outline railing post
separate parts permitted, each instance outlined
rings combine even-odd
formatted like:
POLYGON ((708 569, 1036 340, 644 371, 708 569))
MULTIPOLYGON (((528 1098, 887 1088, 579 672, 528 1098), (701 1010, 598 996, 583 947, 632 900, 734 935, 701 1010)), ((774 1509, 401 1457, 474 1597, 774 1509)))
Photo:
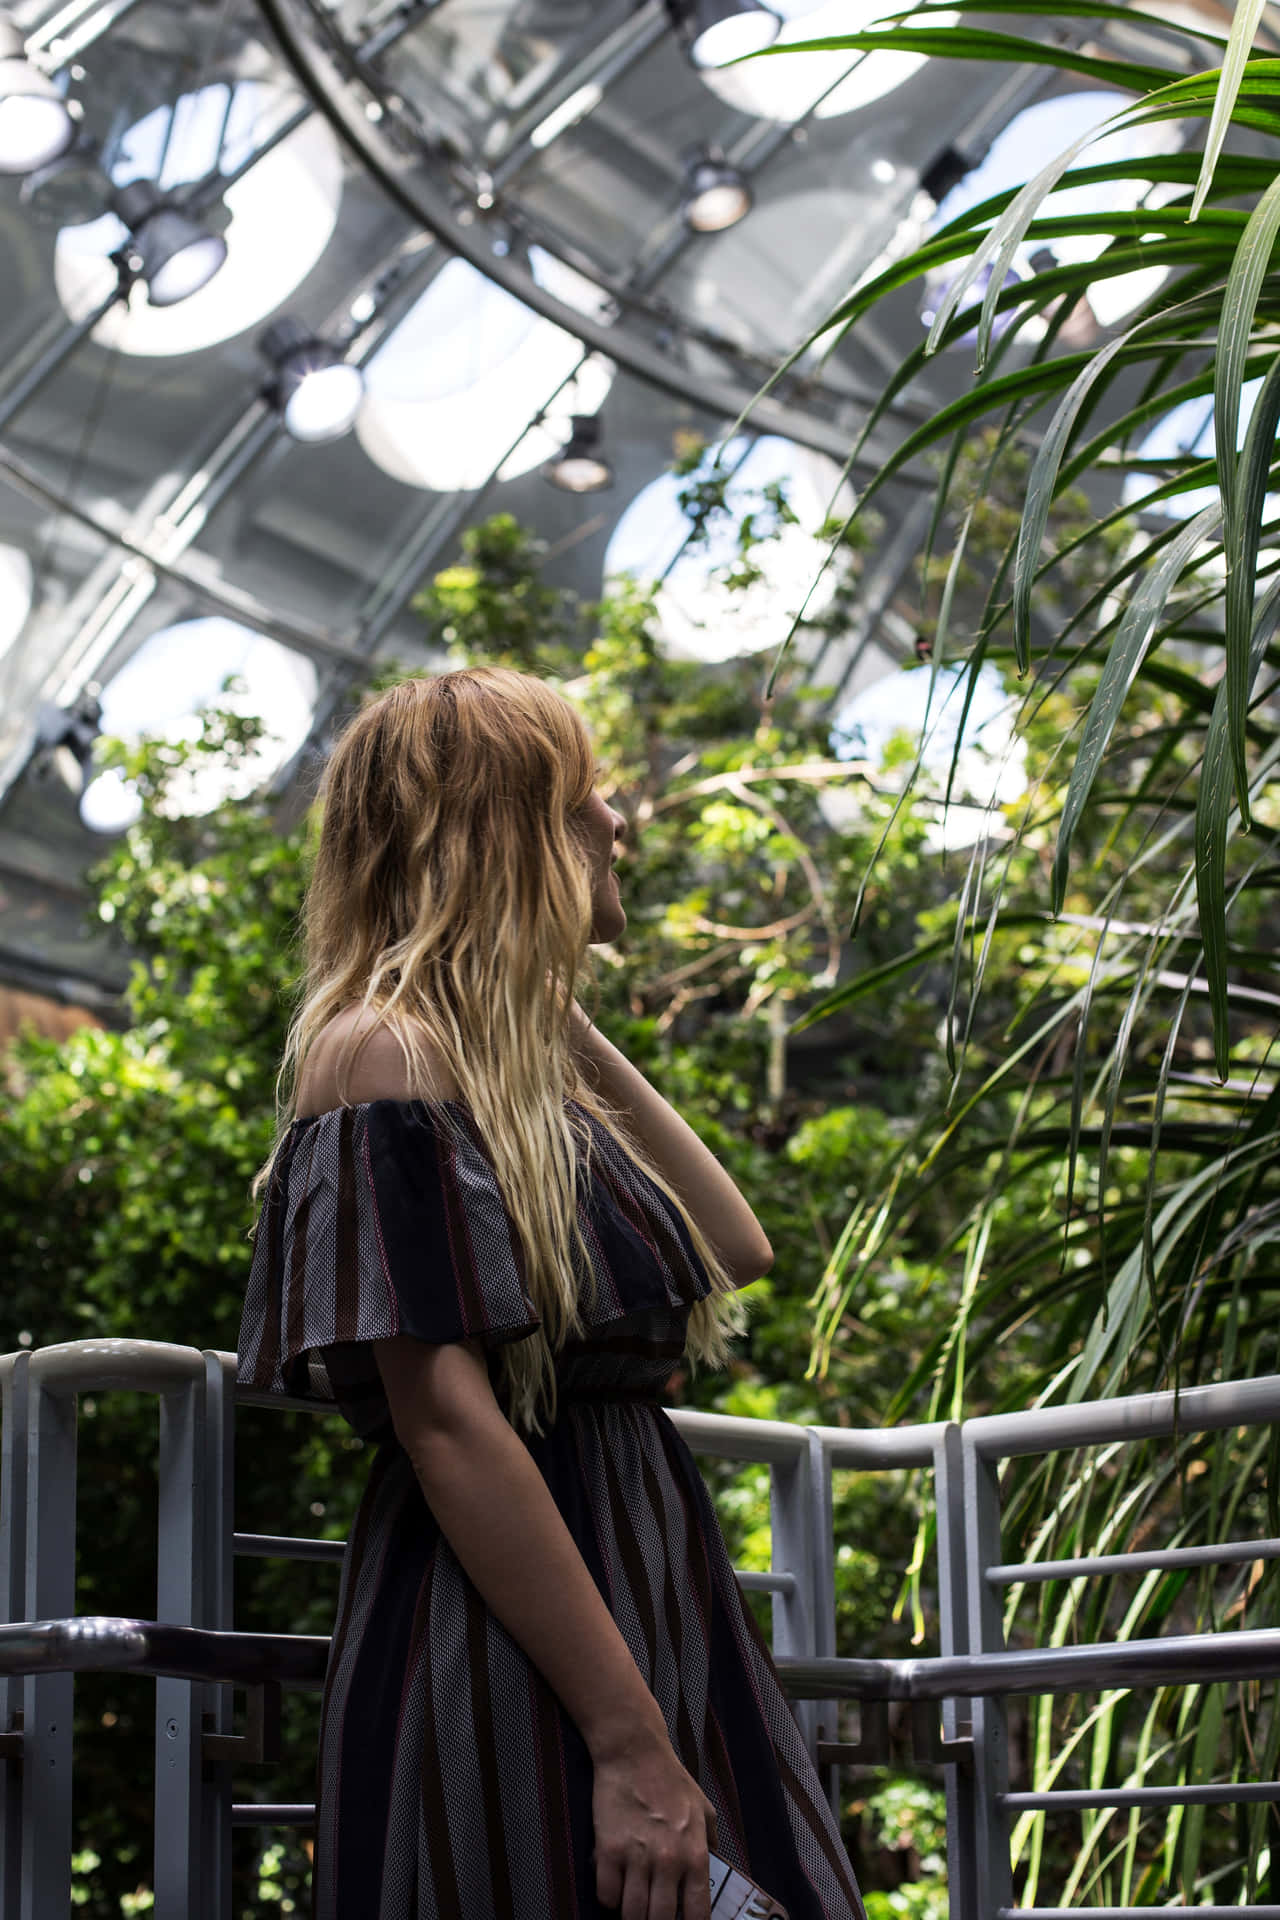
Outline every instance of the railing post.
MULTIPOLYGON (((813 1528, 810 1501, 810 1455, 808 1449, 797 1457, 770 1462, 772 1570, 792 1572, 796 1584, 791 1594, 772 1593, 773 1651, 793 1657, 812 1657, 814 1651, 815 1617, 813 1528)), ((811 1758, 816 1757, 816 1701, 790 1702, 811 1758)))
MULTIPOLYGON (((159 1516, 157 1613, 166 1624, 200 1626, 211 1606, 205 1592, 204 1444, 206 1368, 195 1350, 165 1343, 109 1339, 50 1346, 27 1357, 25 1576, 19 1620, 67 1621, 75 1618, 76 1507, 78 1394, 83 1391, 144 1391, 159 1399, 159 1516)), ((19 1888, 17 1905, 4 1908, 5 1920, 62 1920, 71 1909, 71 1873, 74 1670, 24 1674, 19 1888)), ((161 1676, 156 1683, 155 1920, 191 1920, 200 1914, 204 1876, 201 1843, 201 1729, 198 1723, 196 1681, 161 1676)), ((18 1456, 17 1436, 6 1408, 5 1469, 11 1480, 18 1456)), ((12 1569, 7 1588, 13 1605, 12 1569)))
MULTIPOLYGON (((209 1626, 206 1502, 206 1386, 203 1369, 177 1387, 159 1394, 158 1522, 156 1618, 171 1625, 209 1626)), ((202 1683, 171 1675, 156 1678, 154 1886, 154 1920, 210 1920, 202 1843, 202 1683)))
MULTIPOLYGON (((947 1422, 934 1450, 934 1474, 941 1656, 961 1656, 970 1652, 962 1433, 958 1423, 947 1422)), ((946 1802, 949 1912, 952 1920, 981 1920, 977 1894, 978 1875, 976 1838, 978 1819, 971 1747, 958 1749, 954 1760, 946 1764, 946 1802)), ((948 1699, 942 1702, 943 1742, 973 1741, 973 1702, 948 1699)))
MULTIPOLYGON (((72 1789, 74 1676, 70 1671, 25 1675, 22 1679, 24 1747, 21 1826, 21 1887, 14 1920, 62 1920, 71 1910, 72 1789)), ((75 1533, 78 1412, 76 1390, 48 1369, 46 1349, 32 1354, 28 1374, 26 1559, 23 1620, 67 1618, 75 1614, 75 1533)))
MULTIPOLYGON (((999 1909, 1012 1906, 1012 1876, 1007 1819, 999 1799, 1008 1789, 1007 1718, 1002 1698, 977 1696, 972 1703, 973 1751, 973 1812, 975 1920, 994 1920, 999 1909)), ((1005 1650, 999 1597, 986 1580, 985 1569, 1001 1561, 1001 1518, 997 1460, 986 1458, 961 1426, 964 1485, 964 1524, 969 1652, 974 1655, 1005 1650)))
MULTIPOLYGON (((231 1631, 234 1625, 234 1577, 235 1407, 237 1355, 208 1349, 203 1354, 206 1372, 206 1542, 205 1561, 209 1614, 204 1624, 217 1631, 231 1631)), ((232 1813, 233 1788, 231 1759, 206 1756, 202 1773, 202 1841, 207 1885, 200 1920, 232 1920, 232 1813)), ((203 1689, 200 1748, 205 1731, 227 1736, 234 1732, 234 1689, 230 1683, 209 1683, 203 1689)))
MULTIPOLYGON (((25 1351, 0 1357, 0 1412, 2 1416, 2 1445, 0 1449, 0 1622, 13 1625, 25 1619, 28 1380, 30 1353, 25 1351)), ((22 1685, 19 1676, 0 1675, 0 1736, 4 1740, 3 1780, 0 1784, 0 1914, 19 1915, 21 1894, 24 1768, 22 1685)))
MULTIPOLYGON (((808 1499, 812 1522, 812 1612, 814 1657, 827 1658, 836 1656, 836 1620, 834 1558, 834 1521, 831 1455, 819 1432, 808 1427, 808 1499)), ((812 1708, 813 1736, 809 1751, 816 1762, 818 1741, 835 1742, 839 1740, 839 1703, 833 1700, 795 1703, 812 1708)), ((816 1768, 833 1816, 839 1824, 841 1809, 840 1763, 826 1762, 816 1768)))

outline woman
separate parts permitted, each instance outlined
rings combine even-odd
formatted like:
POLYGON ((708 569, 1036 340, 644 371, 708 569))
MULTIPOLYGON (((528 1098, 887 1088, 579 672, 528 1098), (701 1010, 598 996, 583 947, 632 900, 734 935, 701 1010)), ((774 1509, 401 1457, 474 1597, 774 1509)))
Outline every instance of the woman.
POLYGON ((614 940, 627 925, 611 860, 626 824, 597 791, 589 739, 573 705, 535 676, 483 667, 404 681, 363 706, 334 745, 319 791, 323 815, 302 913, 304 977, 280 1078, 295 1077, 271 1155, 252 1185, 262 1203, 239 1343, 239 1381, 332 1403, 377 1450, 345 1552, 321 1714, 311 1912, 315 1920, 666 1920, 709 1920, 708 1846, 805 1920, 862 1920, 843 1844, 761 1634, 742 1599, 705 1484, 660 1399, 682 1357, 723 1368, 748 1315, 739 1293, 772 1264, 766 1236, 713 1155, 572 1000, 589 944, 614 940))

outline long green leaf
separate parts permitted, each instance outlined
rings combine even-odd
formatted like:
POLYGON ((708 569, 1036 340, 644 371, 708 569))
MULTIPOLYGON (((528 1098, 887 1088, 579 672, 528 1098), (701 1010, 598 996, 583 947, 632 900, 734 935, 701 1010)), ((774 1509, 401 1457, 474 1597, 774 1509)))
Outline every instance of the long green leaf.
POLYGON ((1109 117, 1079 137, 1037 173, 1019 193, 980 244, 965 270, 958 276, 941 301, 926 342, 926 354, 936 351, 943 333, 965 295, 987 265, 992 267, 979 322, 975 361, 979 373, 985 366, 996 305, 1012 256, 1022 242, 1040 204, 1051 193, 1075 157, 1124 115, 1123 111, 1109 117))
POLYGON ((1065 445, 1088 391, 1146 323, 1142 321, 1093 357, 1072 382, 1044 435, 1027 483, 1026 500, 1018 531, 1013 587, 1014 649, 1020 673, 1029 670, 1031 589, 1049 517, 1057 474, 1065 445))
POLYGON ((1141 94, 1162 92, 1168 69, 1113 58, 1099 59, 1050 43, 963 26, 907 28, 882 32, 866 31, 775 44, 726 63, 730 69, 751 60, 830 51, 857 53, 883 50, 918 52, 932 57, 1006 62, 1011 61, 1058 67, 1141 94))
MULTIPOLYGON (((1230 716, 1225 675, 1218 687, 1205 738, 1195 825, 1195 866, 1200 924, 1205 945, 1205 963, 1213 1019, 1215 1064, 1220 1079, 1227 1079, 1229 1052, 1225 862, 1232 789, 1229 746, 1230 716)), ((1248 677, 1251 681, 1280 620, 1280 585, 1277 581, 1258 610, 1248 677)))
MULTIPOLYGON (((1059 0, 944 0, 940 0, 935 11, 951 13, 1011 14, 1018 17, 1081 18, 1111 19, 1126 26, 1149 25, 1165 33, 1172 31, 1170 21, 1138 9, 1109 4, 1104 0, 1066 0, 1066 4, 1059 4, 1059 0)), ((926 5, 887 12, 869 24, 878 25, 887 20, 912 18, 927 22, 931 8, 926 5)), ((1228 43, 1225 37, 1198 25, 1193 29, 1181 29, 1189 40, 1205 42, 1225 49, 1228 43)))
POLYGON ((1221 71, 1221 78, 1207 135, 1201 174, 1189 214, 1190 221, 1195 221, 1203 204, 1223 144, 1243 78, 1246 64, 1263 7, 1263 0, 1239 0, 1233 20, 1221 71))
MULTIPOLYGON (((1228 737, 1242 826, 1247 830, 1250 823, 1245 728, 1248 695, 1257 666, 1251 663, 1250 638, 1259 530, 1280 409, 1280 356, 1274 358, 1256 402, 1241 457, 1239 483, 1235 471, 1235 424, 1254 305, 1246 283, 1232 314, 1230 326, 1224 317, 1225 354, 1220 348, 1220 359, 1229 361, 1226 398, 1233 402, 1228 454, 1218 450, 1220 483, 1225 507, 1228 496, 1224 474, 1232 473, 1232 511, 1223 533, 1227 560, 1225 648, 1228 737)), ((1280 177, 1258 210, 1269 215, 1254 237, 1254 259, 1261 255, 1258 279, 1280 224, 1280 177)), ((1247 252, 1255 225, 1252 219, 1239 252, 1247 252)), ((1215 403, 1224 383, 1215 382, 1215 403)), ((1248 267, 1241 278, 1247 282, 1252 276, 1248 267)))
POLYGON ((1234 256, 1223 296, 1214 384, 1215 442, 1226 529, 1229 543, 1236 519, 1237 437, 1241 391, 1259 293, 1280 224, 1280 176, 1276 176, 1251 215, 1234 256))
POLYGON ((1184 527, 1129 603, 1093 698, 1071 775, 1056 846, 1050 898, 1055 915, 1060 909, 1065 895, 1072 840, 1108 742, 1171 589, 1200 541, 1216 526, 1221 516, 1221 504, 1214 502, 1184 527))

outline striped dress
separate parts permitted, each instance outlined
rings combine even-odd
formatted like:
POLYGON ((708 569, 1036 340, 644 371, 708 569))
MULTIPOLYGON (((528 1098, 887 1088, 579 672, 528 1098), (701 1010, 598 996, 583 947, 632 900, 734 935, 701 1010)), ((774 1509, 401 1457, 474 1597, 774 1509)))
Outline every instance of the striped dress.
MULTIPOLYGON (((469 1106, 451 1101, 467 1145, 457 1144, 424 1103, 376 1100, 295 1121, 279 1148, 260 1218, 238 1345, 238 1382, 333 1404, 376 1452, 346 1547, 321 1708, 311 1920, 606 1920, 595 1886, 591 1756, 552 1688, 463 1572, 394 1433, 370 1341, 402 1331, 432 1344, 478 1337, 504 1413, 493 1350, 541 1326, 524 1287, 521 1249, 469 1106)), ((659 1399, 683 1352, 689 1309, 711 1289, 682 1216, 584 1108, 578 1112, 594 1143, 578 1215, 599 1286, 586 1337, 556 1356, 556 1424, 525 1441, 591 1574, 663 1713, 675 1753, 717 1810, 717 1852, 768 1890, 796 1920, 864 1920, 844 1844, 761 1632, 743 1600, 705 1481, 659 1399)))

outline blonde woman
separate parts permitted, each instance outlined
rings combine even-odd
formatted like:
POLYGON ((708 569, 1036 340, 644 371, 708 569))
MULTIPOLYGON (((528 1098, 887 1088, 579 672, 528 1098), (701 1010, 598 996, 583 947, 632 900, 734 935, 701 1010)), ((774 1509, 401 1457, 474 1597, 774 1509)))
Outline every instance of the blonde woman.
POLYGON ((681 1360, 722 1368, 748 1317, 739 1292, 772 1265, 768 1240, 730 1178, 666 1101, 594 1027, 572 998, 590 944, 615 940, 627 925, 613 863, 626 823, 599 793, 589 736, 571 703, 535 675, 481 667, 403 681, 362 706, 335 743, 320 786, 321 817, 302 914, 303 976, 277 1088, 290 1086, 272 1153, 251 1187, 261 1205, 239 1344, 239 1381, 333 1404, 376 1451, 345 1553, 322 1707, 312 1888, 312 1920, 667 1920, 710 1920, 709 1847, 780 1900, 794 1920, 863 1920, 842 1841, 762 1636, 742 1599, 707 1489, 660 1399, 681 1360))

